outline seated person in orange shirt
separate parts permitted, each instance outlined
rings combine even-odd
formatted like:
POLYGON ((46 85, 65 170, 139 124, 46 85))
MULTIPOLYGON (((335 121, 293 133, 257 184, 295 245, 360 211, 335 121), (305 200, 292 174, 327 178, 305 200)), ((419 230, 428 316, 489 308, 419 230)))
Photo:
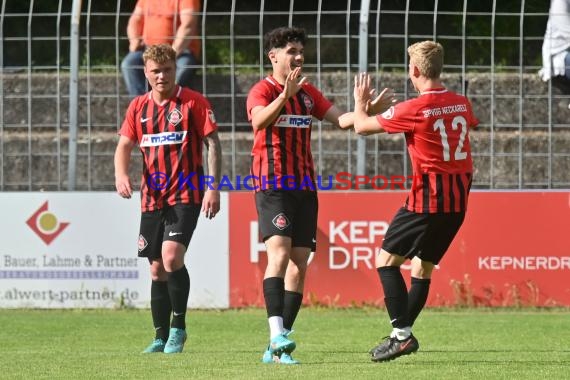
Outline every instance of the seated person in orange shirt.
POLYGON ((148 91, 147 84, 143 69, 143 61, 142 56, 146 46, 165 43, 171 45, 176 52, 177 56, 176 67, 177 67, 176 80, 178 84, 188 87, 192 76, 192 70, 191 66, 196 64, 200 53, 200 41, 197 37, 199 25, 198 20, 198 14, 201 10, 201 0, 138 0, 127 26, 127 33, 129 41, 129 52, 121 63, 121 68, 128 92, 131 97, 141 95, 148 91))

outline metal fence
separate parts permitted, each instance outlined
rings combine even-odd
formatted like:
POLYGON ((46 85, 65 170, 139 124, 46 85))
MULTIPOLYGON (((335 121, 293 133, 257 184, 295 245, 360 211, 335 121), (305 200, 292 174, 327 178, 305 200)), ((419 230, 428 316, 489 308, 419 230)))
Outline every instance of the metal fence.
MULTIPOLYGON (((196 68, 194 86, 211 100, 220 126, 224 153, 224 173, 233 176, 247 174, 252 135, 245 114, 245 100, 250 86, 265 75, 270 68, 263 54, 262 34, 273 27, 291 25, 305 27, 311 40, 306 47, 305 71, 311 80, 343 110, 352 106, 352 77, 357 71, 365 69, 375 74, 377 88, 393 87, 399 100, 415 96, 406 79, 407 61, 406 47, 417 40, 436 39, 446 48, 445 82, 448 87, 469 96, 482 125, 472 133, 475 167, 474 187, 489 189, 568 188, 570 184, 569 123, 568 96, 539 79, 540 54, 548 12, 548 2, 519 2, 516 9, 502 9, 500 2, 457 1, 446 8, 437 0, 428 7, 416 1, 327 1, 203 0, 201 26, 202 57, 196 68), (517 24, 514 30, 504 26, 517 24)), ((44 11, 47 0, 3 0, 0 18, 0 67, 0 190, 113 190, 113 157, 116 133, 129 100, 119 69, 121 60, 127 51, 126 24, 135 0, 119 0, 108 9, 94 0, 58 0, 56 10, 44 11), (73 40, 76 34, 78 45, 74 51, 73 40), (74 5, 80 13, 73 18, 74 5)), ((407 175, 410 169, 405 144, 401 136, 358 137, 352 132, 337 131, 326 123, 315 122, 312 143, 317 168, 320 174, 343 171, 376 175, 407 175)), ((141 169, 135 163, 133 173, 141 169)))

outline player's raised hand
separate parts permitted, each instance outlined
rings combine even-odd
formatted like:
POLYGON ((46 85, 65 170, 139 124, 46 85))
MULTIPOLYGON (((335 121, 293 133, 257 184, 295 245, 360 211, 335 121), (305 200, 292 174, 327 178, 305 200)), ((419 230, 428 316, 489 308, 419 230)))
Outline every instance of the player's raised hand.
MULTIPOLYGON (((367 107, 366 112, 370 115, 380 114, 384 112, 397 102, 395 98, 393 89, 389 88, 384 88, 382 92, 375 98, 367 103, 367 107)), ((370 91, 372 97, 374 94, 375 90, 374 89, 370 91)))
POLYGON ((370 87, 370 77, 365 71, 355 75, 354 93, 354 97, 356 105, 357 106, 367 105, 370 99, 373 92, 370 87))
POLYGON ((301 72, 302 67, 297 67, 291 71, 287 76, 284 86, 283 95, 287 100, 298 93, 297 92, 302 88, 303 84, 307 82, 307 77, 302 77, 299 79, 301 72))

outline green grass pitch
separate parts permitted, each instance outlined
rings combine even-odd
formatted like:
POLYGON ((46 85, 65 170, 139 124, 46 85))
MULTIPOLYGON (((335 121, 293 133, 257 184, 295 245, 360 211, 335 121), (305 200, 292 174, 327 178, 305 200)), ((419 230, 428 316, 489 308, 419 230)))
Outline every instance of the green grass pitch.
POLYGON ((420 343, 420 350, 415 354, 384 363, 372 363, 367 351, 390 331, 385 309, 348 309, 304 308, 300 313, 292 337, 298 344, 293 356, 302 362, 300 366, 264 365, 260 360, 268 339, 267 325, 264 310, 254 309, 217 311, 213 310, 190 310, 187 318, 189 337, 183 353, 171 355, 159 354, 144 355, 140 353, 153 336, 149 310, 0 310, 0 379, 329 379, 524 379, 570 379, 570 309, 546 310, 525 309, 493 310, 471 309, 426 309, 415 324, 414 332, 420 343))

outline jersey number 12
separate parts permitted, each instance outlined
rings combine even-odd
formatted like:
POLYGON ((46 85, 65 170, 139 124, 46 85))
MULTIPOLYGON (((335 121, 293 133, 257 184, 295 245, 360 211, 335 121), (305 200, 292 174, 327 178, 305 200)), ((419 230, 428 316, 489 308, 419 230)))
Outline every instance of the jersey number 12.
MULTIPOLYGON (((455 116, 452 121, 451 127, 453 131, 458 130, 459 125, 461 129, 459 141, 454 153, 454 160, 464 160, 467 156, 467 152, 462 151, 465 138, 467 134, 467 122, 463 116, 455 116)), ((434 131, 439 131, 443 148, 443 157, 444 161, 450 161, 450 148, 448 140, 445 126, 444 119, 440 118, 435 121, 433 125, 434 131)))

